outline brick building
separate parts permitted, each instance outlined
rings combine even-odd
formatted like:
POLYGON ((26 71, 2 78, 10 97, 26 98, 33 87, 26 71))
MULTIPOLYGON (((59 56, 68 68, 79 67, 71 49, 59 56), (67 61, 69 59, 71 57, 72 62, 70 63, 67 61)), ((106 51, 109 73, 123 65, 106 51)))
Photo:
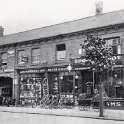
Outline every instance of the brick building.
POLYGON ((64 96, 74 100, 77 100, 79 96, 83 94, 86 97, 92 97, 93 92, 97 87, 97 74, 88 67, 79 59, 81 54, 81 48, 80 44, 85 40, 86 34, 93 33, 97 34, 101 37, 107 39, 107 46, 113 48, 113 52, 118 56, 116 59, 116 64, 111 70, 107 71, 105 81, 104 80, 105 91, 108 97, 115 98, 124 98, 124 74, 123 70, 124 38, 124 10, 119 10, 121 11, 117 11, 104 14, 101 14, 89 17, 74 21, 59 24, 27 31, 14 34, 5 35, 0 37, 0 52, 1 58, 0 81, 0 91, 1 95, 8 96, 18 99, 25 100, 28 104, 34 100, 38 102, 46 95, 54 96, 59 95, 59 99, 64 96))

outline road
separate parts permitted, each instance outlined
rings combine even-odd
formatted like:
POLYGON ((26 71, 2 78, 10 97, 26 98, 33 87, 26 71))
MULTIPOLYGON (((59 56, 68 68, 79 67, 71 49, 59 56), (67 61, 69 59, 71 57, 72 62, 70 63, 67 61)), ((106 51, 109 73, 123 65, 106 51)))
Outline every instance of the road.
POLYGON ((59 116, 47 115, 33 114, 17 113, 1 112, 0 113, 0 124, 124 124, 124 121, 120 121, 108 120, 95 119, 87 118, 75 117, 59 116))

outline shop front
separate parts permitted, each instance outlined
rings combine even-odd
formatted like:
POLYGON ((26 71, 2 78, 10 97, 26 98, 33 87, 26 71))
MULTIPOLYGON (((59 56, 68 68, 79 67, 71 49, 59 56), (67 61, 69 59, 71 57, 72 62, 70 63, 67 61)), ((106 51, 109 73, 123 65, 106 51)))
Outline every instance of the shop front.
POLYGON ((13 93, 12 95, 13 87, 13 79, 10 77, 0 77, 0 96, 5 97, 11 97, 12 99, 12 97, 13 93))
MULTIPOLYGON (((106 108, 123 109, 124 107, 124 70, 123 66, 116 66, 114 67, 113 67, 109 70, 105 70, 102 74, 103 94, 103 98, 105 107, 106 108)), ((95 70, 89 70, 91 69, 87 70, 81 70, 81 87, 82 93, 78 95, 83 97, 79 97, 80 104, 83 105, 84 102, 81 103, 81 101, 85 101, 86 100, 91 99, 91 105, 92 103, 94 107, 94 103, 97 103, 97 106, 100 99, 99 96, 100 90, 99 92, 100 86, 100 81, 98 72, 95 72, 95 70)))
POLYGON ((76 95, 77 97, 78 93, 78 79, 76 79, 75 77, 79 78, 78 77, 78 75, 76 75, 75 76, 75 71, 69 72, 68 73, 67 66, 63 66, 65 67, 51 67, 43 69, 27 69, 19 70, 19 95, 20 103, 26 105, 38 105, 45 104, 42 102, 46 102, 46 104, 50 104, 54 106, 57 105, 57 106, 67 104, 65 103, 69 104, 74 105, 74 100, 76 95), (66 99, 67 100, 70 101, 67 103, 66 99), (45 99, 46 101, 43 100, 45 99), (70 102, 72 103, 69 103, 70 102))
POLYGON ((40 105, 40 102, 43 95, 43 91, 42 84, 44 83, 42 83, 44 76, 44 70, 42 69, 43 70, 31 69, 27 69, 23 70, 20 70, 19 73, 19 96, 20 104, 25 105, 23 106, 30 105, 40 105))
MULTIPOLYGON (((28 69, 20 70, 19 77, 20 77, 19 81, 19 92, 20 100, 22 105, 28 105, 45 106, 45 105, 54 107, 63 106, 71 106, 71 107, 76 105, 83 106, 90 106, 93 102, 95 99, 98 103, 99 97, 99 80, 98 73, 91 69, 87 67, 76 67, 69 71, 68 72, 67 65, 63 67, 59 66, 60 67, 50 67, 42 69, 28 69)), ((102 77, 104 78, 102 79, 103 85, 103 95, 105 103, 105 106, 110 108, 114 106, 120 106, 124 107, 123 105, 124 101, 123 80, 124 80, 123 73, 123 69, 122 67, 120 68, 115 68, 112 70, 107 70, 103 73, 102 77), (117 103, 112 103, 115 101, 117 103)))
POLYGON ((112 69, 113 70, 108 70, 108 72, 106 72, 106 76, 104 77, 108 78, 104 81, 104 90, 106 94, 109 99, 109 100, 105 102, 105 106, 109 108, 116 108, 123 109, 124 107, 124 70, 123 66, 119 66, 112 69))
MULTIPOLYGON (((103 71, 102 74, 101 81, 103 85, 102 89, 103 91, 103 98, 105 107, 110 108, 124 108, 124 67, 122 62, 120 63, 116 63, 110 68, 103 71)), ((75 69, 76 71, 80 71, 80 76, 79 85, 81 80, 81 84, 78 88, 80 92, 78 92, 79 96, 78 98, 79 102, 77 102, 81 105, 85 104, 84 100, 90 100, 92 105, 93 104, 95 103, 93 102, 97 102, 97 106, 98 105, 100 98, 99 99, 100 90, 99 92, 100 86, 100 80, 99 73, 94 70, 96 69, 91 69, 87 67, 87 69, 85 69, 86 65, 81 59, 76 59, 72 62, 75 69)))
POLYGON ((12 102, 10 103, 11 105, 13 100, 14 102, 14 94, 15 96, 14 90, 15 92, 14 83, 14 74, 15 73, 6 71, 4 72, 0 72, 0 105, 7 105, 9 100, 12 102))

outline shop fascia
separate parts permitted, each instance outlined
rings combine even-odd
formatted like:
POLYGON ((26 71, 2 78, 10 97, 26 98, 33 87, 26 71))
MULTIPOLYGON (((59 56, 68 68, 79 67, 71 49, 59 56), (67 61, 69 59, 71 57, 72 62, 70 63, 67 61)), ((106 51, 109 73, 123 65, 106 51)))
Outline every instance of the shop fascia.
POLYGON ((70 71, 68 72, 75 70, 89 69, 87 68, 89 67, 72 67, 70 63, 69 65, 67 65, 63 67, 52 67, 37 69, 21 69, 20 73, 43 73, 47 71, 48 72, 52 72, 65 71, 70 71))

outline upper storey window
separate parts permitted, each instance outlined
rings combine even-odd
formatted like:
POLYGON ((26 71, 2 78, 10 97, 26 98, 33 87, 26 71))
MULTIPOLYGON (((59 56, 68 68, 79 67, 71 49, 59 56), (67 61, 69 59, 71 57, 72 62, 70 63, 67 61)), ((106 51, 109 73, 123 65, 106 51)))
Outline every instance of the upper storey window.
POLYGON ((40 63, 40 49, 38 48, 33 48, 32 51, 32 55, 31 59, 32 57, 32 62, 33 64, 37 64, 40 63))
POLYGON ((19 50, 18 53, 18 64, 23 64, 28 61, 28 58, 27 58, 25 50, 19 50))
POLYGON ((1 59, 2 65, 7 65, 7 57, 8 57, 6 52, 5 52, 1 54, 1 59))
POLYGON ((56 45, 56 59, 59 60, 64 60, 66 56, 66 45, 64 44, 58 44, 60 45, 56 45))
POLYGON ((116 38, 112 38, 106 39, 107 43, 106 41, 106 46, 108 47, 112 47, 113 53, 115 55, 122 54, 121 49, 121 42, 119 37, 114 37, 116 38))

